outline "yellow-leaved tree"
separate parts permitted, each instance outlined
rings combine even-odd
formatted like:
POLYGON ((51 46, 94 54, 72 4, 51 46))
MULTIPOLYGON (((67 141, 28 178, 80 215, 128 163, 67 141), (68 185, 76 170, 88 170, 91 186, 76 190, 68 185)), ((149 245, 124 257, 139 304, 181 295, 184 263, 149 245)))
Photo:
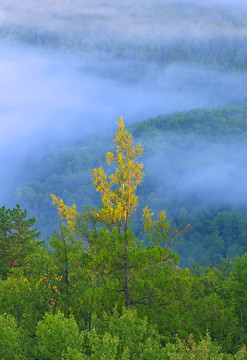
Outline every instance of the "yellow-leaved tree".
POLYGON ((144 174, 142 170, 144 165, 137 162, 138 158, 142 155, 143 151, 140 144, 134 145, 133 137, 125 128, 123 120, 121 117, 118 122, 118 130, 114 140, 115 154, 109 151, 106 155, 106 161, 108 165, 114 165, 114 172, 108 177, 102 167, 91 170, 93 177, 93 183, 95 188, 101 195, 102 202, 98 209, 87 210, 84 214, 79 214, 74 206, 70 207, 64 205, 63 201, 52 195, 53 202, 58 208, 58 212, 61 220, 66 220, 71 229, 78 232, 85 239, 85 247, 87 271, 90 275, 91 294, 86 297, 92 299, 101 297, 101 305, 104 301, 110 308, 114 305, 124 303, 126 307, 130 307, 134 303, 143 301, 138 298, 137 279, 142 272, 168 260, 177 259, 176 254, 169 250, 174 239, 170 232, 170 222, 166 220, 165 211, 161 212, 157 220, 152 220, 152 212, 146 207, 144 211, 144 231, 149 233, 149 245, 145 246, 142 241, 138 241, 129 227, 130 218, 137 208, 138 204, 137 187, 141 184, 144 174))
POLYGON ((143 152, 140 144, 133 145, 133 136, 127 132, 124 127, 123 118, 120 118, 118 122, 119 129, 116 134, 114 141, 116 149, 116 155, 109 151, 106 155, 106 160, 109 165, 113 162, 116 166, 115 173, 111 174, 108 179, 102 167, 91 170, 94 176, 94 186, 98 192, 100 192, 102 196, 102 204, 99 211, 95 211, 95 216, 112 226, 113 226, 126 233, 128 228, 129 217, 134 213, 138 205, 136 192, 137 186, 141 184, 144 173, 142 172, 143 164, 137 163, 137 158, 141 156, 143 152))

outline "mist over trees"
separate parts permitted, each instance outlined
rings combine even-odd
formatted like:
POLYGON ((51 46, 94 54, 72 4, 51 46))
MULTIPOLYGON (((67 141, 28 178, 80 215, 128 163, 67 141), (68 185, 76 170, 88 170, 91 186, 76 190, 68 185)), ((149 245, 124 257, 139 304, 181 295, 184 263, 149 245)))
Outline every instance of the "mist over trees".
POLYGON ((246 326, 245 321, 246 293, 244 289, 245 279, 246 256, 237 259, 235 263, 229 260, 223 262, 217 267, 208 267, 204 270, 196 263, 192 270, 179 268, 178 264, 179 256, 173 251, 173 245, 186 228, 172 228, 164 210, 155 220, 151 210, 146 206, 143 211, 144 231, 149 235, 147 244, 137 239, 129 226, 138 205, 137 186, 141 184, 144 173, 138 159, 143 150, 140 144, 134 145, 132 136, 125 130, 122 117, 118 123, 119 128, 114 139, 115 151, 106 153, 106 162, 110 165, 114 161, 113 173, 107 175, 101 166, 92 170, 94 176, 93 187, 101 193, 101 205, 96 208, 86 207, 83 212, 78 212, 75 206, 69 206, 52 194, 53 204, 57 207, 61 222, 60 227, 48 240, 48 248, 37 241, 38 232, 29 230, 35 219, 25 219, 27 214, 18 205, 13 210, 1 208, 2 232, 8 236, 8 247, 2 248, 0 286, 0 355, 7 359, 109 359, 164 359, 193 358, 195 353, 204 359, 244 359, 246 355, 245 340, 246 326), (17 218, 21 218, 20 232, 11 231, 17 218), (18 248, 14 254, 8 250, 18 248), (26 246, 28 251, 22 251, 26 246))
POLYGON ((179 1, 143 1, 127 2, 123 4, 109 1, 105 2, 65 1, 62 6, 59 2, 45 0, 41 5, 34 1, 25 0, 21 4, 17 1, 3 1, 1 5, 1 17, 0 36, 3 55, 1 59, 1 88, 5 89, 2 95, 1 118, 6 119, 1 126, 1 144, 22 138, 21 147, 38 142, 43 142, 48 138, 50 143, 59 138, 67 139, 78 138, 78 128, 81 136, 97 132, 98 127, 108 130, 120 115, 131 121, 141 120, 169 112, 228 103, 246 99, 246 45, 245 41, 246 25, 246 6, 241 2, 233 2, 179 1), (32 117, 34 111, 36 116, 32 117))
POLYGON ((215 359, 246 359, 246 310, 247 194, 246 188, 247 85, 247 5, 241 0, 139 0, 123 2, 104 0, 43 0, 2 0, 0 7, 0 324, 0 357, 4 359, 177 359, 215 359), (121 116, 118 127, 114 145, 115 121, 121 116), (141 162, 135 162, 144 148, 141 162), (108 166, 103 170, 106 155, 108 166))
POLYGON ((179 268, 178 263, 179 257, 172 248, 179 235, 190 228, 174 228, 163 210, 155 220, 152 211, 146 206, 143 210, 144 231, 149 235, 147 244, 137 239, 129 226, 138 205, 137 186, 142 184, 142 164, 137 161, 143 150, 140 144, 134 145, 132 136, 125 129, 122 117, 117 124, 119 128, 114 139, 115 151, 106 153, 106 162, 110 165, 114 162, 113 172, 107 175, 101 166, 92 170, 94 176, 93 187, 101 193, 101 204, 96 208, 86 207, 83 212, 78 212, 75 206, 67 206, 62 200, 52 194, 53 203, 57 208, 61 223, 59 229, 48 240, 48 247, 38 242, 36 230, 30 231, 29 227, 34 224, 34 219, 25 219, 27 214, 18 205, 13 210, 1 208, 2 226, 1 231, 8 236, 8 247, 1 248, 2 257, 0 283, 0 355, 7 359, 107 359, 164 359, 193 358, 195 353, 204 359, 242 359, 246 358, 245 338, 246 328, 245 321, 246 293, 244 289, 245 279, 243 272, 246 266, 246 256, 237 259, 235 263, 228 260, 221 263, 219 267, 207 267, 204 273, 198 263, 191 270, 179 268), (17 218, 21 218, 19 232, 12 231, 17 218), (8 249, 18 249, 14 254, 8 249), (26 247, 29 251, 21 251, 26 247))

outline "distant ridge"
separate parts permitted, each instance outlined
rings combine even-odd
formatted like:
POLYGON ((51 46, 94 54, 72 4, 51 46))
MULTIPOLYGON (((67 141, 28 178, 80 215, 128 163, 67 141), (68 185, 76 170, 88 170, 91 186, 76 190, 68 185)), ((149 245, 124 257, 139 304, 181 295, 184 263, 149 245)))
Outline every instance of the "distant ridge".
POLYGON ((135 137, 149 136, 151 134, 168 131, 189 134, 196 134, 205 137, 209 136, 212 137, 230 136, 245 137, 247 136, 247 103, 239 105, 221 106, 210 108, 195 109, 188 111, 180 112, 176 112, 166 115, 160 115, 157 117, 137 122, 131 125, 131 131, 135 137))

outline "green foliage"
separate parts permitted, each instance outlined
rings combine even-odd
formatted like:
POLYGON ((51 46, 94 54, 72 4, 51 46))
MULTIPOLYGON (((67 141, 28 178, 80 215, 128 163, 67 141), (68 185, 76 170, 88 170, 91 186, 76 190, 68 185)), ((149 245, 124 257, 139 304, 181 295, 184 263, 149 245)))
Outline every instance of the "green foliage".
MULTIPOLYGON (((79 213, 73 206, 69 207, 56 197, 56 203, 62 210, 63 219, 72 220, 68 225, 62 224, 49 240, 51 251, 32 240, 35 233, 28 233, 30 222, 25 223, 26 212, 22 212, 18 206, 13 210, 1 208, 1 238, 3 248, 10 240, 14 244, 21 244, 15 264, 16 254, 3 250, 4 258, 12 261, 12 269, 10 273, 5 272, 0 281, 0 326, 4 329, 0 334, 0 350, 5 351, 1 358, 54 359, 81 360, 92 359, 120 359, 125 360, 178 359, 246 359, 246 349, 241 345, 246 345, 246 314, 247 310, 246 277, 247 259, 245 255, 233 262, 228 259, 217 268, 211 267, 203 268, 195 264, 192 269, 178 267, 179 256, 170 249, 182 228, 175 229, 163 210, 155 221, 148 207, 144 208, 144 232, 148 233, 149 241, 146 245, 129 228, 130 215, 136 221, 138 195, 137 188, 142 178, 141 165, 136 162, 136 158, 141 152, 140 146, 134 147, 132 138, 124 128, 121 119, 116 137, 116 155, 107 152, 107 163, 115 162, 114 172, 108 178, 102 169, 94 169, 95 186, 102 195, 102 206, 91 211, 88 207, 84 213, 79 213), (18 233, 16 224, 22 224, 23 229, 18 233), (5 341, 6 336, 12 341, 5 341)), ((229 255, 234 258, 235 235, 244 250, 247 218, 245 214, 223 209, 217 213, 195 216, 183 207, 175 220, 184 227, 191 220, 194 230, 183 234, 189 252, 193 250, 194 240, 202 236, 205 242, 199 249, 204 254, 206 250, 211 252, 211 258, 216 262, 229 255), (212 258, 213 251, 217 254, 212 258)))
MULTIPOLYGON (((99 211, 93 210, 93 216, 101 225, 107 227, 103 235, 101 230, 97 232, 87 240, 90 246, 89 253, 93 254, 93 265, 94 263, 95 255, 101 270, 100 278, 95 273, 95 267, 91 269, 97 277, 98 285, 103 279, 103 283, 107 284, 110 277, 112 284, 117 283, 117 290, 124 293, 125 297, 125 305, 130 308, 133 302, 132 289, 135 285, 135 278, 139 273, 156 264, 175 257, 166 249, 162 247, 162 243, 167 240, 169 229, 169 222, 164 223, 165 218, 165 214, 161 213, 159 221, 156 225, 157 230, 151 229, 156 226, 151 221, 150 214, 147 209, 145 218, 146 222, 146 229, 155 233, 155 239, 159 237, 159 244, 156 240, 149 248, 142 247, 129 228, 130 217, 136 211, 138 198, 136 194, 137 186, 141 184, 144 173, 141 170, 144 165, 137 162, 137 157, 141 155, 143 151, 140 144, 134 147, 132 135, 124 128, 123 118, 120 118, 118 124, 119 128, 116 134, 114 141, 116 149, 116 156, 112 153, 107 153, 106 158, 108 165, 114 160, 116 167, 115 172, 110 175, 108 180, 102 168, 92 170, 94 177, 94 187, 102 194, 102 204, 99 211), (154 246, 158 247, 158 252, 154 251, 154 246), (165 229, 166 235, 166 239, 163 238, 165 229)), ((104 288, 112 288, 112 285, 104 285, 104 288)), ((115 297, 115 303, 120 301, 115 297)))
POLYGON ((247 277, 247 253, 241 257, 237 257, 236 261, 233 265, 233 267, 228 276, 224 284, 225 295, 233 308, 236 315, 238 319, 237 343, 242 343, 246 345, 247 337, 247 284, 246 285, 247 277))
POLYGON ((92 322, 92 331, 83 333, 89 338, 90 350, 91 354, 90 359, 116 359, 128 360, 132 359, 149 360, 162 359, 161 337, 155 328, 155 327, 149 324, 146 318, 144 319, 139 318, 136 311, 128 309, 123 309, 123 313, 120 315, 115 308, 113 315, 107 316, 105 313, 102 318, 93 317, 92 322))
POLYGON ((227 354, 221 352, 221 347, 216 344, 211 338, 208 333, 197 342, 196 342, 192 334, 189 336, 187 341, 182 341, 178 339, 176 344, 167 344, 165 350, 165 355, 164 359, 171 360, 189 360, 193 359, 208 360, 242 360, 246 359, 247 353, 246 348, 244 347, 238 351, 235 355, 227 354))
POLYGON ((4 314, 0 316, 0 358, 3 360, 26 359, 23 355, 21 343, 22 339, 21 333, 17 326, 15 319, 12 315, 4 314))
MULTIPOLYGON (((204 266, 210 264, 217 265, 223 258, 240 256, 247 251, 247 246, 245 241, 247 226, 246 207, 219 206, 213 201, 217 194, 209 194, 213 204, 209 204, 200 198, 187 196, 174 191, 173 185, 178 180, 175 175, 184 170, 184 157, 193 155, 198 149, 198 145, 207 141, 214 143, 219 152, 227 148, 229 152, 237 141, 245 142, 247 127, 246 123, 247 113, 247 105, 238 105, 196 110, 166 115, 132 124, 128 127, 137 141, 140 141, 145 148, 143 163, 146 170, 145 180, 135 193, 138 198, 139 206, 133 214, 130 226, 138 239, 144 240, 142 221, 142 210, 147 204, 157 214, 165 207, 167 217, 172 219, 178 227, 190 224, 192 229, 182 235, 183 241, 179 242, 175 249, 182 257, 182 266, 191 266, 194 260, 198 261, 204 266), (168 159, 166 169, 156 172, 150 164, 150 157, 155 159, 158 152, 163 159, 168 159)), ((18 175, 18 200, 28 208, 37 219, 37 223, 43 234, 49 234, 59 226, 56 214, 50 203, 50 193, 54 192, 62 198, 66 204, 75 204, 78 212, 82 211, 87 204, 91 209, 101 203, 100 192, 95 192, 91 184, 89 168, 100 167, 105 155, 109 150, 109 137, 99 139, 92 138, 69 147, 62 147, 49 154, 40 161, 36 159, 28 159, 27 164, 23 165, 23 173, 18 175)), ((198 168, 202 172, 204 165, 199 163, 198 168)), ((115 184, 110 190, 116 190, 115 184)), ((106 171, 104 175, 108 175, 110 171, 106 171)))
POLYGON ((112 336, 110 333, 106 332, 102 337, 98 335, 94 328, 92 329, 88 335, 89 341, 90 347, 91 345, 91 355, 87 358, 91 360, 96 360, 98 359, 103 360, 112 359, 116 359, 117 347, 118 341, 118 337, 116 336, 112 336))
POLYGON ((38 323, 36 331, 38 348, 39 355, 39 359, 49 360, 76 359, 83 359, 80 357, 80 353, 82 345, 82 339, 80 335, 78 326, 72 316, 68 320, 60 311, 56 314, 46 314, 43 320, 38 323), (74 358, 71 357, 73 354, 74 358))
POLYGON ((217 140, 223 139, 229 136, 231 137, 231 141, 235 139, 244 139, 247 134, 247 122, 246 120, 247 106, 245 103, 241 105, 221 106, 210 108, 196 109, 184 112, 177 112, 166 115, 161 115, 156 118, 153 118, 137 122, 130 126, 134 136, 140 138, 147 138, 156 136, 160 136, 165 132, 172 132, 182 134, 193 134, 197 137, 200 137, 217 140))
POLYGON ((167 219, 165 210, 161 212, 160 212, 158 221, 152 220, 152 216, 154 215, 148 207, 143 208, 144 231, 148 234, 149 242, 151 244, 153 244, 158 245, 163 243, 169 246, 169 240, 168 240, 170 233, 170 221, 166 221, 167 219))
POLYGON ((35 223, 35 218, 25 219, 27 214, 26 210, 22 211, 18 203, 13 209, 6 209, 5 206, 0 208, 0 251, 1 255, 0 262, 0 276, 5 277, 8 272, 13 268, 22 266, 25 256, 35 251, 36 247, 40 243, 37 239, 40 233, 36 229, 32 230, 31 228, 35 223))

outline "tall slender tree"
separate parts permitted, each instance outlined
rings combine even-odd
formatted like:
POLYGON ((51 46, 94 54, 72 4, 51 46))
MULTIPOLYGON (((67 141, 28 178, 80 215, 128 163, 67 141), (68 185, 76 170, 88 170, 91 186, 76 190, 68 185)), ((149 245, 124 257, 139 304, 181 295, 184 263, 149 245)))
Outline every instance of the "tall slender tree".
POLYGON ((137 240, 130 227, 131 216, 137 208, 138 204, 137 187, 141 184, 144 174, 142 170, 143 164, 138 163, 138 157, 142 156, 143 150, 140 144, 135 145, 131 134, 125 129, 123 120, 121 117, 118 122, 118 130, 114 139, 115 153, 110 152, 106 153, 106 163, 114 167, 112 172, 108 177, 102 167, 92 170, 94 187, 101 195, 102 202, 98 209, 87 210, 83 215, 77 213, 75 206, 69 207, 64 204, 62 200, 52 194, 53 202, 57 206, 60 219, 66 220, 70 226, 81 234, 85 241, 84 263, 88 266, 87 274, 89 274, 90 279, 89 283, 93 292, 90 296, 91 299, 100 297, 109 299, 105 292, 109 294, 114 294, 110 305, 121 302, 117 294, 124 293, 124 303, 127 308, 137 301, 136 280, 141 273, 160 263, 177 257, 169 250, 173 239, 170 232, 170 222, 166 220, 165 212, 161 212, 157 221, 152 220, 152 212, 146 207, 144 213, 144 230, 153 233, 154 237, 147 248, 142 242, 137 240), (95 289, 99 289, 96 297, 95 289))
POLYGON ((91 170, 94 176, 94 185, 97 191, 101 193, 102 199, 102 204, 99 211, 95 211, 93 215, 103 221, 111 228, 117 228, 124 250, 125 296, 125 305, 130 308, 130 276, 129 249, 131 238, 128 234, 128 224, 131 216, 135 211, 138 205, 138 198, 136 194, 137 186, 141 184, 144 173, 142 172, 143 164, 138 163, 137 158, 142 155, 143 151, 140 144, 134 145, 132 135, 127 132, 124 127, 123 118, 120 118, 118 122, 119 129, 114 140, 116 151, 115 155, 111 152, 106 153, 106 160, 108 164, 114 163, 116 167, 114 173, 107 177, 102 167, 91 170))

